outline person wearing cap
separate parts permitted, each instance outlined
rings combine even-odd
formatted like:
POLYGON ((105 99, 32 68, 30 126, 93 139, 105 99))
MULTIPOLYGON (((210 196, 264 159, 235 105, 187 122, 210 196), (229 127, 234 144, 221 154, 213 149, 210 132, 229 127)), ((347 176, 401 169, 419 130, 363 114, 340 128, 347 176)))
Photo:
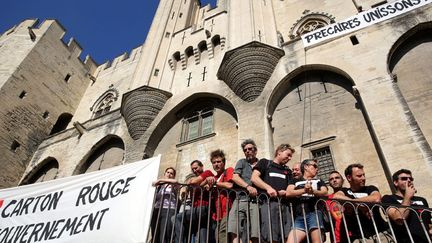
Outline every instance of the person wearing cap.
POLYGON ((304 159, 300 166, 303 175, 300 179, 295 179, 287 186, 287 197, 295 197, 294 206, 294 214, 295 218, 294 222, 294 226, 288 237, 287 243, 302 242, 307 236, 309 234, 311 238, 310 242, 320 242, 320 232, 319 228, 324 229, 322 212, 319 210, 315 210, 315 206, 319 197, 326 196, 328 191, 325 182, 317 178, 318 168, 317 161, 312 159, 304 159))

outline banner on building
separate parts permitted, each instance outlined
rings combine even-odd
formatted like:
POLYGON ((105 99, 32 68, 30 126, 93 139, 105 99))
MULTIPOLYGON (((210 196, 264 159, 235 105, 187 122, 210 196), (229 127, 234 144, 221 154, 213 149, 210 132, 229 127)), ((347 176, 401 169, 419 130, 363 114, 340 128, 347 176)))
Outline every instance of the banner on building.
POLYGON ((0 190, 0 242, 21 242, 25 243, 36 242, 81 242, 92 243, 96 242, 111 243, 137 243, 146 241, 153 203, 154 189, 151 184, 157 177, 160 161, 160 156, 141 161, 96 172, 13 188, 0 190))
POLYGON ((432 0, 399 0, 379 6, 358 14, 343 21, 328 25, 311 32, 309 32, 301 36, 305 48, 330 39, 344 35, 372 25, 389 19, 413 10, 432 2, 432 0))

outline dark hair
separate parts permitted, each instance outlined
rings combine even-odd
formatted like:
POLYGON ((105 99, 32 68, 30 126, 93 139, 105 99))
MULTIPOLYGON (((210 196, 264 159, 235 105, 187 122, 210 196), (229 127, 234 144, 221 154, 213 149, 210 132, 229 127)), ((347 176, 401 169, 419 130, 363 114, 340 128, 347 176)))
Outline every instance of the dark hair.
POLYGON ((173 171, 174 178, 176 176, 176 172, 175 168, 171 167, 169 167, 165 169, 165 173, 166 172, 170 169, 174 170, 173 171))
POLYGON ((199 160, 194 160, 190 163, 190 167, 191 166, 195 163, 199 164, 197 165, 201 167, 203 166, 203 163, 199 160))
POLYGON ((301 163, 300 170, 301 168, 301 173, 304 174, 305 168, 305 166, 309 164, 311 162, 317 162, 317 160, 313 159, 304 159, 301 163))
POLYGON ((362 164, 358 163, 353 163, 355 164, 351 164, 345 169, 344 173, 346 177, 349 175, 351 176, 352 174, 352 169, 355 168, 363 169, 365 167, 362 164))
POLYGON ((212 151, 210 154, 210 161, 214 160, 212 159, 216 157, 220 157, 222 158, 222 162, 225 163, 225 155, 223 151, 224 150, 219 149, 212 151))
POLYGON ((288 144, 282 144, 278 146, 275 151, 275 157, 276 157, 278 152, 282 152, 286 150, 290 149, 293 154, 295 151, 295 149, 290 146, 292 145, 288 144))
MULTIPOLYGON (((334 170, 329 173, 327 174, 330 175, 334 173, 337 173, 338 174, 342 177, 342 174, 338 171, 334 170)), ((344 178, 342 178, 342 179, 343 179, 344 178)))
POLYGON ((249 144, 253 145, 253 146, 255 149, 256 151, 257 147, 254 141, 255 140, 249 139, 247 139, 245 140, 241 143, 241 146, 242 150, 243 150, 245 146, 249 144))
POLYGON ((392 175, 392 177, 393 181, 397 181, 399 179, 399 175, 403 173, 407 174, 412 175, 411 171, 407 169, 401 169, 397 171, 392 175))

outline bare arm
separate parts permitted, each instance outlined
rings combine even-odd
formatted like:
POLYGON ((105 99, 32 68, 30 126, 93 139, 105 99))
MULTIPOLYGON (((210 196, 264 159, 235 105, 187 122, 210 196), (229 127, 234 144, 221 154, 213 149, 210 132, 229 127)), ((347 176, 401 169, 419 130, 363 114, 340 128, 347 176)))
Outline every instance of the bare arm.
MULTIPOLYGON (((410 211, 408 208, 404 207, 396 208, 392 207, 388 209, 388 214, 390 218, 398 224, 401 225, 403 224, 403 219, 406 219, 408 216, 410 211)), ((413 185, 410 185, 406 187, 405 194, 401 204, 403 206, 410 206, 411 204, 411 199, 414 195, 416 191, 416 190, 413 185)))
POLYGON ((303 188, 295 189, 295 185, 291 184, 289 184, 286 190, 286 196, 289 197, 296 197, 301 196, 301 195, 306 193, 306 192, 305 188, 303 188))
POLYGON ((333 197, 333 199, 346 200, 352 201, 352 199, 346 196, 345 195, 342 191, 339 191, 335 193, 333 197))
POLYGON ((273 188, 262 180, 260 177, 261 173, 257 170, 254 170, 252 176, 251 181, 252 179, 253 184, 257 186, 257 187, 267 191, 268 194, 272 197, 278 196, 277 195, 277 193, 274 188, 273 188))
POLYGON ((204 178, 200 177, 202 176, 196 176, 198 177, 191 178, 188 182, 188 184, 193 185, 201 186, 205 184, 205 182, 204 178))
POLYGON ((377 191, 372 192, 370 195, 365 197, 353 199, 346 196, 345 195, 342 191, 337 191, 339 192, 335 193, 333 199, 337 199, 350 201, 357 202, 376 203, 380 203, 381 201, 381 194, 377 191))
POLYGON ((355 199, 351 199, 351 201, 358 202, 375 203, 380 203, 381 201, 381 195, 379 191, 374 191, 368 196, 364 197, 355 199))
POLYGON ((229 182, 218 182, 217 181, 216 186, 220 188, 231 189, 233 187, 233 183, 229 182))
POLYGON ((237 174, 233 174, 233 176, 232 181, 239 186, 248 190, 250 196, 256 196, 257 194, 257 190, 252 186, 248 184, 237 174))
POLYGON ((319 197, 324 196, 326 196, 328 193, 328 188, 325 186, 323 186, 319 189, 321 190, 314 190, 313 193, 314 195, 319 197))
POLYGON ((178 181, 174 179, 160 178, 162 179, 159 179, 153 182, 152 185, 155 186, 160 185, 166 183, 178 184, 178 181))

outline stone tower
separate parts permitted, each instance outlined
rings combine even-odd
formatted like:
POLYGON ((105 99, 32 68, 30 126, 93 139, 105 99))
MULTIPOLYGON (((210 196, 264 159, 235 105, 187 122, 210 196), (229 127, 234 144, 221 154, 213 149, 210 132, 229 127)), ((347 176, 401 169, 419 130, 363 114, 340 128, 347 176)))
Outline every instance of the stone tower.
MULTIPOLYGON (((297 149, 293 161, 314 157, 318 159, 323 178, 333 169, 343 172, 347 165, 356 162, 364 163, 369 184, 376 184, 383 193, 390 192, 390 175, 401 167, 413 170, 418 191, 430 198, 432 190, 427 183, 431 175, 432 155, 432 128, 428 112, 432 106, 432 89, 430 82, 432 6, 424 1, 397 1, 358 0, 354 1, 332 0, 219 0, 217 7, 202 6, 198 0, 161 0, 147 38, 143 45, 102 65, 95 66, 89 58, 82 62, 68 57, 79 47, 75 41, 39 56, 31 54, 44 38, 51 43, 59 42, 61 34, 38 37, 38 30, 47 25, 57 26, 56 22, 45 21, 42 26, 30 28, 36 36, 36 41, 32 41, 27 22, 20 24, 23 35, 16 35, 17 41, 10 39, 14 34, 3 34, 0 40, 2 57, 12 55, 13 46, 20 46, 20 59, 13 63, 2 62, 1 70, 17 70, 31 74, 46 66, 59 71, 58 79, 61 84, 51 94, 37 100, 40 107, 34 114, 42 114, 46 110, 54 117, 66 113, 71 115, 71 122, 61 131, 55 130, 48 136, 54 125, 35 115, 29 120, 42 121, 45 133, 39 132, 33 148, 21 146, 14 152, 9 148, 14 138, 5 136, 6 149, 12 156, 21 149, 30 159, 17 163, 11 158, 4 164, 10 167, 11 178, 1 186, 10 186, 17 182, 24 184, 83 173, 132 162, 162 153, 161 171, 170 165, 177 168, 180 181, 189 171, 189 162, 199 158, 209 167, 208 154, 217 147, 225 150, 230 167, 243 155, 239 145, 244 139, 251 138, 257 142, 259 157, 272 158, 274 148, 279 144, 288 142, 297 149), (301 38, 314 32, 316 39, 343 29, 341 34, 306 46, 301 38), (399 9, 389 18, 383 16, 381 8, 399 9), (54 101, 63 92, 67 92, 71 100, 54 101), (43 102, 56 104, 54 109, 42 107, 43 102), (356 26, 357 21, 369 19, 368 24, 356 26), (64 80, 68 73, 72 78, 68 83, 64 80), (77 90, 72 90, 71 85, 77 85, 77 90), (20 167, 21 171, 15 172, 14 167, 20 167), (50 59, 54 63, 42 64, 50 59), (19 63, 29 62, 28 66, 19 63)), ((10 78, 25 83, 21 76, 11 71, 4 75, 4 84, 11 83, 10 78)), ((27 101, 18 97, 22 89, 16 83, 7 94, 15 94, 14 100, 27 101)), ((38 87, 28 86, 26 93, 43 92, 38 87)), ((7 107, 11 112, 19 108, 11 105, 7 107)), ((23 125, 27 130, 36 131, 33 127, 23 125)))

